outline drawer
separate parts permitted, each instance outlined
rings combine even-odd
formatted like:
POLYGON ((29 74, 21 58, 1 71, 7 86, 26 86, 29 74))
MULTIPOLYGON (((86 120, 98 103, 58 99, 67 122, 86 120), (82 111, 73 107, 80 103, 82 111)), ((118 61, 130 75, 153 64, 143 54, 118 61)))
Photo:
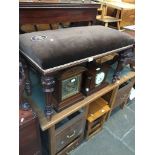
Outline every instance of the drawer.
POLYGON ((70 144, 63 149, 63 150, 56 154, 57 155, 68 155, 70 151, 74 150, 80 143, 80 137, 77 138, 70 144))
POLYGON ((127 100, 131 89, 133 85, 133 82, 129 81, 127 82, 126 82, 121 85, 120 86, 117 94, 113 108, 114 108, 120 105, 127 100))
POLYGON ((74 123, 69 125, 65 128, 59 132, 56 132, 56 152, 60 151, 62 149, 70 143, 81 134, 84 132, 84 119, 82 118, 78 120, 74 123))

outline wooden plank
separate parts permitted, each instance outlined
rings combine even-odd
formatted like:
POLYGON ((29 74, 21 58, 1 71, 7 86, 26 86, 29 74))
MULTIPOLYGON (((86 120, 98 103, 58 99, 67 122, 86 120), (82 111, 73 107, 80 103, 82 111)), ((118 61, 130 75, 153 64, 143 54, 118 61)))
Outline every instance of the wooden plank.
POLYGON ((55 155, 56 153, 56 146, 55 141, 56 143, 55 136, 55 126, 53 126, 48 129, 49 139, 49 145, 50 155, 55 155))
POLYGON ((115 2, 106 2, 106 4, 109 8, 110 7, 121 10, 123 9, 124 10, 131 10, 135 9, 135 5, 130 3, 123 2, 119 2, 113 1, 115 2))
POLYGON ((32 102, 32 106, 38 115, 39 120, 40 124, 42 130, 44 131, 46 130, 60 121, 66 117, 80 109, 85 106, 89 104, 95 100, 102 96, 108 92, 119 86, 119 85, 132 78, 136 75, 135 74, 134 72, 129 72, 128 74, 123 76, 119 81, 119 82, 112 84, 110 84, 106 87, 98 91, 98 92, 91 95, 87 97, 81 101, 60 112, 55 114, 56 115, 53 115, 50 121, 47 121, 47 120, 42 110, 40 110, 38 106, 33 102, 31 101, 32 102))
POLYGON ((110 116, 113 109, 113 106, 115 102, 116 96, 118 91, 119 85, 113 90, 112 95, 110 99, 109 106, 110 104, 110 110, 107 115, 106 118, 106 122, 108 120, 110 116))
POLYGON ((108 61, 112 60, 117 54, 118 56, 118 53, 112 53, 114 54, 110 54, 106 56, 100 58, 96 60, 97 63, 101 63, 101 64, 108 61))

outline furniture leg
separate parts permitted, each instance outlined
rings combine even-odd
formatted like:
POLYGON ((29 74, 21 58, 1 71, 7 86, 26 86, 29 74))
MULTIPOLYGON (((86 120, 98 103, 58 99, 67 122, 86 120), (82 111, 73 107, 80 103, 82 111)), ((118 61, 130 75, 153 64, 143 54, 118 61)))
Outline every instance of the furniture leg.
POLYGON ((117 57, 118 61, 118 64, 116 68, 115 72, 113 76, 112 82, 114 83, 118 80, 120 80, 120 74, 123 69, 125 65, 130 64, 131 61, 134 61, 134 55, 133 50, 129 49, 127 50, 125 50, 120 53, 118 59, 117 57))
POLYGON ((50 120, 52 115, 54 112, 51 98, 52 94, 52 93, 54 90, 55 81, 53 77, 45 76, 44 77, 43 75, 42 80, 43 91, 45 95, 45 109, 44 111, 46 116, 48 120, 50 120))
POLYGON ((25 91, 27 95, 27 96, 31 96, 32 92, 31 83, 30 77, 29 68, 25 63, 24 65, 24 69, 26 78, 25 85, 25 91))
POLYGON ((108 22, 106 22, 105 25, 105 27, 108 27, 108 22))
POLYGON ((30 96, 31 96, 32 92, 31 86, 31 82, 29 76, 28 74, 28 76, 25 83, 25 90, 27 95, 30 96))
POLYGON ((105 4, 101 7, 104 8, 102 10, 101 19, 103 19, 105 15, 106 17, 107 13, 107 6, 105 4))
POLYGON ((117 25, 117 29, 120 30, 120 22, 118 20, 117 25))

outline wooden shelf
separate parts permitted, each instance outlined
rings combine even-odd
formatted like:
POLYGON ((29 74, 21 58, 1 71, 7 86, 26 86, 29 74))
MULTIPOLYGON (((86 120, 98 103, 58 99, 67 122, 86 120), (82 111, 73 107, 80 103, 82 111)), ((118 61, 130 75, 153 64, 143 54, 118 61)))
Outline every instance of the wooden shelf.
POLYGON ((129 72, 128 74, 123 76, 118 82, 114 84, 110 84, 106 87, 98 91, 98 92, 91 95, 87 97, 81 101, 60 112, 53 115, 50 121, 47 121, 47 120, 42 110, 32 101, 30 97, 29 98, 31 104, 33 109, 34 109, 38 116, 40 124, 42 131, 44 131, 55 125, 57 123, 66 117, 75 112, 83 107, 84 107, 98 98, 102 96, 108 92, 119 86, 119 85, 132 78, 134 78, 135 74, 135 72, 129 72))

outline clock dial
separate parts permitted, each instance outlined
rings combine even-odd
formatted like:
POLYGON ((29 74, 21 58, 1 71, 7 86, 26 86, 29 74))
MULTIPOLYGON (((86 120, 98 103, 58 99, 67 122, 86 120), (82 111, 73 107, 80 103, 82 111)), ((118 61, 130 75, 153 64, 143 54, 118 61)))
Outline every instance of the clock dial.
POLYGON ((105 73, 104 72, 100 72, 96 74, 96 77, 95 82, 96 86, 100 85, 103 81, 105 77, 105 73))
POLYGON ((63 100, 78 93, 79 92, 81 77, 81 75, 78 75, 64 80, 62 82, 62 92, 61 90, 62 94, 61 100, 62 99, 63 100))

